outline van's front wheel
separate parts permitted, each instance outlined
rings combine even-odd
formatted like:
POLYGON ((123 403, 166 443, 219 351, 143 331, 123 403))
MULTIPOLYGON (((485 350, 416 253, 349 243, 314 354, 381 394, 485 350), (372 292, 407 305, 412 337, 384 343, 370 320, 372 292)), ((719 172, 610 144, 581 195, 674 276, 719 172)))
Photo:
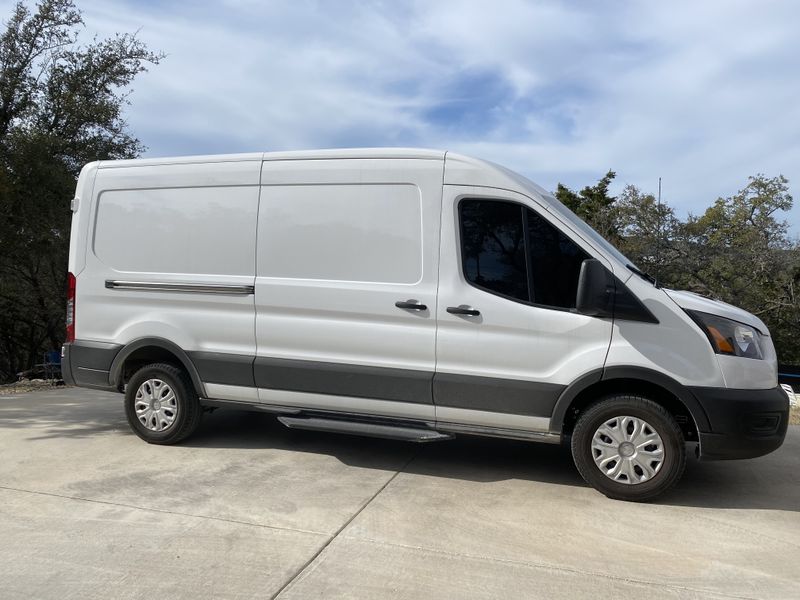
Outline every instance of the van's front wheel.
POLYGON ((177 443, 189 436, 198 428, 202 412, 198 396, 184 371, 170 364, 157 363, 145 366, 136 371, 127 384, 125 395, 125 411, 130 426, 138 436, 149 443, 165 445, 177 443))
POLYGON ((679 426, 665 408, 648 399, 636 396, 621 395, 610 397, 592 406, 580 416, 572 435, 572 455, 575 463, 584 480, 610 498, 631 501, 646 501, 661 495, 677 483, 684 471, 686 460, 685 444, 679 426))

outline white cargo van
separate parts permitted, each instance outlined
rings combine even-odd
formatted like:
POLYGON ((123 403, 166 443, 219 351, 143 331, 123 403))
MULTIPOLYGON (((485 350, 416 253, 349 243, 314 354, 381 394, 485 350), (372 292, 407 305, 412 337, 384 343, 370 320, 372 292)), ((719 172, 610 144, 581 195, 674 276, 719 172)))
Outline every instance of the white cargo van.
POLYGON ((191 434, 208 407, 229 406, 273 412, 285 426, 425 442, 472 434, 570 445, 576 466, 587 482, 610 497, 631 500, 651 499, 676 483, 684 469, 688 447, 704 459, 755 457, 771 452, 783 443, 788 423, 788 399, 778 386, 775 350, 765 324, 751 313, 689 293, 662 289, 544 189, 500 166, 447 152, 398 149, 364 149, 97 162, 85 166, 77 183, 69 257, 68 339, 63 349, 63 372, 69 384, 124 392, 127 419, 140 438, 156 444, 176 443, 191 434))

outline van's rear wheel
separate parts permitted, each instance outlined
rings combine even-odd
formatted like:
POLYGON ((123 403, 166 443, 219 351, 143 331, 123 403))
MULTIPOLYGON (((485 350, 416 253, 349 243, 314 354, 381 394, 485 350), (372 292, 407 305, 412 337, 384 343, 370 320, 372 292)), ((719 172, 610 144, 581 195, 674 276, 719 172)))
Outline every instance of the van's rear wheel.
POLYGON ((674 419, 663 407, 648 399, 636 396, 621 395, 610 397, 592 406, 580 416, 572 435, 572 455, 575 463, 584 480, 610 498, 631 501, 646 501, 661 495, 675 485, 683 473, 686 461, 685 445, 681 431, 674 419))
POLYGON ((125 411, 130 426, 138 436, 149 443, 166 445, 177 443, 191 435, 198 427, 203 412, 191 382, 184 371, 170 364, 157 363, 145 366, 136 371, 127 384, 125 395, 125 411))

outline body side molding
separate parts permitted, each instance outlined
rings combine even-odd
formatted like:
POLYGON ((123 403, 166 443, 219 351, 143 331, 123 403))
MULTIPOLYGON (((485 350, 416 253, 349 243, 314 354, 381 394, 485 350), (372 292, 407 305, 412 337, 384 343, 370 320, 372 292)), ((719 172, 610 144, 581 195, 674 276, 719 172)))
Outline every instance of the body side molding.
POLYGON ((255 384, 258 388, 373 399, 428 405, 432 404, 431 382, 434 376, 433 372, 363 365, 264 357, 256 357, 253 368, 255 384))
POLYGON ((206 391, 210 394, 209 384, 214 384, 255 388, 255 383, 253 371, 254 356, 200 351, 191 351, 186 354, 197 369, 200 378, 206 386, 206 391))
POLYGON ((433 378, 433 390, 434 402, 437 407, 491 412, 532 417, 550 418, 554 406, 564 389, 564 385, 533 381, 436 372, 433 378))
POLYGON ((145 291, 175 292, 184 293, 207 294, 238 295, 254 295, 255 286, 251 285, 236 285, 207 283, 161 282, 139 281, 105 280, 106 289, 117 289, 122 290, 145 291))

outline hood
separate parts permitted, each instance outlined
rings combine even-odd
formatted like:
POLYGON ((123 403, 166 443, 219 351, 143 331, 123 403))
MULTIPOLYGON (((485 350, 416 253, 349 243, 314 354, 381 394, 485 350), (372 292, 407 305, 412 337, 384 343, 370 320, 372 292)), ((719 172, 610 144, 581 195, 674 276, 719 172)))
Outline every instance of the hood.
POLYGON ((766 325, 756 316, 744 310, 729 304, 723 302, 710 299, 688 291, 680 291, 664 289, 668 296, 680 307, 684 309, 699 311, 723 317, 749 325, 759 330, 764 335, 769 335, 766 325))

